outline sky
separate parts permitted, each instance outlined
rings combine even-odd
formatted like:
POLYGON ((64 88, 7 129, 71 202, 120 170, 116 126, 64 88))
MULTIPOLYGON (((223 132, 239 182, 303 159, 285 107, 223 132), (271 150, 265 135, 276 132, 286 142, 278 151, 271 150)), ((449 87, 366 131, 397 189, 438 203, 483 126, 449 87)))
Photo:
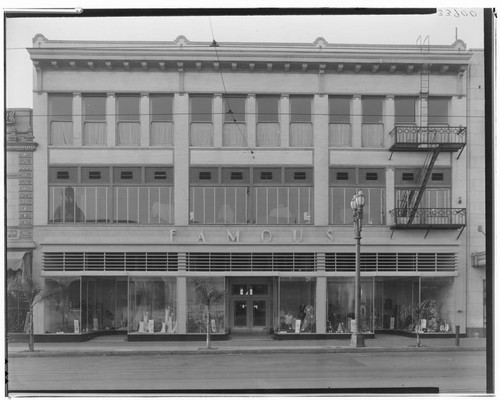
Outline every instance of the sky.
POLYGON ((455 40, 455 35, 466 43, 467 48, 483 48, 483 9, 465 8, 441 8, 435 15, 387 15, 381 16, 369 15, 342 16, 330 15, 304 15, 286 16, 277 14, 261 16, 209 16, 208 11, 206 16, 162 17, 118 17, 70 18, 66 17, 56 18, 6 18, 5 23, 6 103, 6 108, 32 107, 32 65, 26 48, 32 46, 32 39, 38 32, 52 40, 97 40, 172 41, 181 34, 189 40, 211 42, 214 37, 219 42, 279 42, 312 43, 317 37, 323 37, 329 43, 395 44, 410 45, 415 44, 418 38, 429 36, 431 44, 451 45, 455 40))

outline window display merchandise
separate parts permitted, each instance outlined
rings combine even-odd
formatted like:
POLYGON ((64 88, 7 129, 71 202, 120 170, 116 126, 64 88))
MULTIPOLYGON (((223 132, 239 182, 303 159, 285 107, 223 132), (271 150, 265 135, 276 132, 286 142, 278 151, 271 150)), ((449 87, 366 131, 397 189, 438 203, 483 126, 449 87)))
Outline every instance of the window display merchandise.
POLYGON ((176 278, 130 278, 129 286, 130 294, 130 317, 129 332, 134 333, 158 333, 169 334, 176 333, 177 329, 176 292, 176 278))
POLYGON ((304 278, 300 279, 288 278, 281 278, 279 283, 280 297, 280 310, 279 333, 316 333, 315 298, 316 283, 315 279, 304 278))

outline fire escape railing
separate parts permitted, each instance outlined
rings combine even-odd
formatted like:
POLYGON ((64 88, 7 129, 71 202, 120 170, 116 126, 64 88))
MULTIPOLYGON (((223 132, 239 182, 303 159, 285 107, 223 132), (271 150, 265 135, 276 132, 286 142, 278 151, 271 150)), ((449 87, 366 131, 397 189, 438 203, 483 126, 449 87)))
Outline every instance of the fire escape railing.
MULTIPOLYGON (((467 128, 463 126, 453 127, 448 127, 438 126, 434 127, 430 126, 395 126, 390 135, 394 137, 394 143, 391 149, 397 150, 404 147, 406 145, 418 145, 420 149, 425 150, 438 144, 454 146, 449 148, 456 151, 466 145, 467 128)), ((414 150, 414 146, 408 148, 414 150)))
POLYGON ((466 208, 418 208, 414 213, 412 209, 404 208, 397 208, 391 211, 394 219, 394 226, 404 226, 408 228, 410 215, 413 214, 412 225, 415 227, 454 227, 459 228, 466 225, 466 208))

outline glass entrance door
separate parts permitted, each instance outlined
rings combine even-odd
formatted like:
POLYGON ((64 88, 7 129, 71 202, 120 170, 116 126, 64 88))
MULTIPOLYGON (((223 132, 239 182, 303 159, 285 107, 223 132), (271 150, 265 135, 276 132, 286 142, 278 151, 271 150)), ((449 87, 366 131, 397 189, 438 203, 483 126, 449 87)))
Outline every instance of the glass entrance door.
POLYGON ((233 327, 237 330, 246 330, 250 331, 257 330, 262 330, 266 328, 267 324, 267 301, 264 299, 244 299, 240 300, 233 300, 233 327))
POLYGON ((252 332, 265 331, 269 329, 271 322, 270 316, 271 312, 270 284, 264 281, 260 282, 246 280, 236 281, 231 284, 231 326, 234 331, 245 332, 252 332))

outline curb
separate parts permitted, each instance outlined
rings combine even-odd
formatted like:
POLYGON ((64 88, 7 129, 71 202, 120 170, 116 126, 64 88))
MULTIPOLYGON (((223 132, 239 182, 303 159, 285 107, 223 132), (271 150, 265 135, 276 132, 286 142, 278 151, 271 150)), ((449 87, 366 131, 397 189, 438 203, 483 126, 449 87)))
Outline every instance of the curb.
POLYGON ((122 356, 155 355, 169 355, 178 354, 180 355, 223 354, 288 354, 292 353, 299 354, 350 353, 372 353, 395 352, 452 352, 475 351, 486 351, 486 347, 411 347, 376 347, 354 348, 345 347, 303 348, 255 349, 224 349, 214 348, 210 350, 204 348, 189 350, 117 350, 104 351, 94 350, 70 351, 54 351, 36 350, 32 352, 27 351, 8 353, 9 358, 54 357, 95 356, 122 356))

